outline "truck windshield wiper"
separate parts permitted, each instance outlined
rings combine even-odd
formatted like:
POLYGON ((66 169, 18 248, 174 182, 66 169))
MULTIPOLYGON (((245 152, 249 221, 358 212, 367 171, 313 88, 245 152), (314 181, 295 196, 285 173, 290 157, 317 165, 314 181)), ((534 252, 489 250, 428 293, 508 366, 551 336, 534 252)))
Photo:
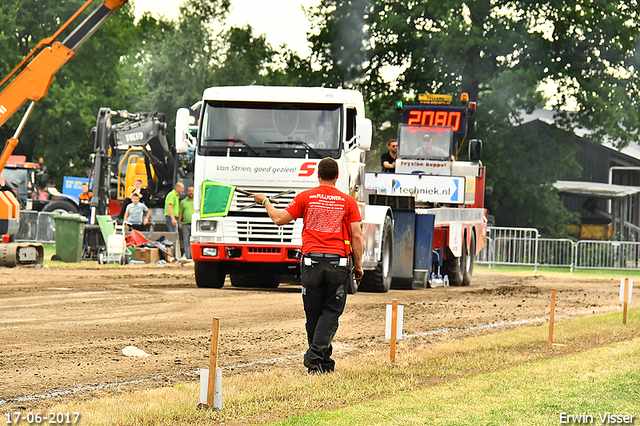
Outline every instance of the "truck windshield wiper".
POLYGON ((245 141, 241 139, 237 139, 225 138, 224 139, 218 138, 204 138, 203 141, 206 142, 228 142, 239 143, 248 148, 251 152, 257 156, 258 152, 246 142, 245 141))
POLYGON ((287 140, 285 141, 268 141, 263 143, 268 144, 275 144, 296 145, 301 145, 303 146, 312 152, 319 157, 322 157, 322 155, 307 143, 303 141, 293 140, 287 140))

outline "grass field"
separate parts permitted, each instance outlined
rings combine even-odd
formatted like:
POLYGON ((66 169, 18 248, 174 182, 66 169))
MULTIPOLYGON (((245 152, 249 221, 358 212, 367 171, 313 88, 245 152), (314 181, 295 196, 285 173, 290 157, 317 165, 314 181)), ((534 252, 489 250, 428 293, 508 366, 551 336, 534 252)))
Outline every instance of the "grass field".
POLYGON ((551 267, 542 267, 538 266, 536 271, 532 266, 521 266, 497 265, 490 268, 485 265, 475 265, 475 269, 485 271, 509 273, 515 273, 529 275, 542 275, 546 276, 553 275, 584 277, 613 278, 626 278, 640 279, 640 270, 634 269, 625 270, 611 269, 578 269, 571 272, 569 268, 551 267))
POLYGON ((558 425, 562 415, 591 415, 599 425, 598 414, 640 415, 640 308, 630 309, 628 323, 623 327, 620 312, 579 318, 556 323, 554 345, 547 344, 548 326, 531 327, 416 348, 400 343, 396 366, 388 363, 388 349, 340 360, 339 368, 334 374, 318 376, 276 367, 266 372, 223 378, 223 407, 221 411, 202 410, 197 408, 199 385, 195 383, 181 384, 173 387, 122 394, 114 397, 50 407, 49 412, 82 412, 82 424, 127 425, 241 425, 250 424, 311 425, 558 425))

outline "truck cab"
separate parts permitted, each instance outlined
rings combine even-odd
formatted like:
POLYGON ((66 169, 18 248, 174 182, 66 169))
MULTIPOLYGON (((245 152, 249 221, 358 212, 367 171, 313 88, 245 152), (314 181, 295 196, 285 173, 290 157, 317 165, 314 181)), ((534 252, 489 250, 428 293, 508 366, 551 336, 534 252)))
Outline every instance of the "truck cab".
MULTIPOLYGON (((391 278, 411 279, 413 287, 435 286, 450 283, 454 285, 470 285, 475 255, 484 247, 486 239, 486 212, 484 208, 485 168, 480 161, 482 142, 471 138, 468 144, 468 161, 458 161, 458 154, 466 140, 473 132, 473 120, 476 107, 475 102, 469 102, 467 94, 461 95, 461 106, 451 106, 453 96, 421 94, 419 105, 404 105, 400 102, 397 108, 402 117, 398 130, 398 148, 394 173, 376 172, 366 174, 366 187, 375 203, 404 206, 394 216, 412 215, 404 221, 405 230, 394 229, 394 234, 409 233, 416 236, 403 247, 414 256, 403 256, 405 268, 401 270, 401 264, 397 264, 391 278), (423 248, 420 254, 413 249, 423 248)), ((397 243, 395 253, 399 255, 402 249, 397 243)))
MULTIPOLYGON (((281 282, 294 280, 300 273, 302 219, 278 227, 273 223, 262 206, 256 205, 250 197, 234 191, 227 214, 206 218, 202 213, 203 184, 209 181, 235 186, 251 193, 264 193, 284 207, 300 192, 318 185, 317 166, 321 158, 332 157, 340 164, 337 188, 353 197, 361 210, 365 235, 370 240, 363 261, 363 269, 375 270, 382 258, 382 230, 389 207, 365 205, 364 186, 364 155, 371 145, 371 121, 365 118, 363 97, 358 91, 320 88, 242 86, 238 87, 216 87, 205 90, 201 104, 197 137, 195 143, 195 169, 194 178, 196 211, 192 219, 191 243, 197 286, 221 288, 228 272, 233 286, 275 287, 281 282)), ((178 152, 189 149, 188 112, 178 111, 176 128, 184 129, 176 141, 178 152)))
POLYGON ((11 188, 19 202, 22 210, 42 210, 47 203, 47 193, 40 190, 38 180, 41 174, 41 164, 27 161, 26 156, 20 155, 10 155, 4 170, 2 171, 2 175, 7 186, 11 188))

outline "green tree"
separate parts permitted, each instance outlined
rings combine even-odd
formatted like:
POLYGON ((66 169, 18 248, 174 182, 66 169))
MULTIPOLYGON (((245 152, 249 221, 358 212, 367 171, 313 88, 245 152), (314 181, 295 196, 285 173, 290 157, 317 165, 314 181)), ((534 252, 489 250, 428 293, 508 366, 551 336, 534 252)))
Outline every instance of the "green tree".
POLYGON ((222 53, 222 43, 218 42, 218 35, 212 29, 215 23, 223 23, 229 8, 229 0, 187 0, 180 8, 178 20, 155 20, 149 16, 145 17, 146 40, 138 61, 141 71, 143 95, 137 104, 138 110, 153 110, 165 113, 170 124, 174 122, 176 109, 190 106, 201 98, 203 89, 213 84, 213 69, 219 67, 218 59, 222 53))
POLYGON ((181 8, 178 21, 146 19, 146 43, 139 60, 144 93, 138 104, 138 109, 161 111, 165 113, 170 127, 174 124, 176 109, 189 106, 201 99, 204 89, 211 86, 234 85, 319 85, 322 78, 321 73, 313 70, 310 61, 301 58, 285 46, 276 50, 267 41, 265 35, 255 35, 251 26, 229 28, 219 33, 211 30, 225 21, 229 5, 229 0, 187 0, 181 8))

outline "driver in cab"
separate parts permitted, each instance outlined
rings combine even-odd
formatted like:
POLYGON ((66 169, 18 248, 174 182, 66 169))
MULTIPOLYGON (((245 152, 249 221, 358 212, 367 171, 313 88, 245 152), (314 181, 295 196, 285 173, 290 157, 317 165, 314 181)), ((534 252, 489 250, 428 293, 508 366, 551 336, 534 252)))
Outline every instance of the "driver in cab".
POLYGON ((243 142, 250 145, 254 145, 257 141, 255 137, 254 137, 249 130, 249 121, 247 115, 240 115, 235 122, 235 129, 229 133, 229 146, 239 146, 243 145, 242 141, 243 142))
POLYGON ((432 136, 429 134, 424 134, 422 140, 422 145, 417 148, 414 152, 414 157, 424 158, 429 159, 444 159, 448 157, 451 161, 455 161, 455 157, 444 150, 438 146, 434 146, 434 142, 432 136))

